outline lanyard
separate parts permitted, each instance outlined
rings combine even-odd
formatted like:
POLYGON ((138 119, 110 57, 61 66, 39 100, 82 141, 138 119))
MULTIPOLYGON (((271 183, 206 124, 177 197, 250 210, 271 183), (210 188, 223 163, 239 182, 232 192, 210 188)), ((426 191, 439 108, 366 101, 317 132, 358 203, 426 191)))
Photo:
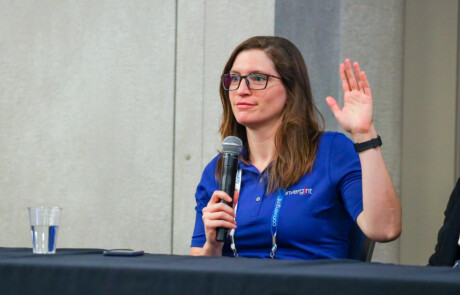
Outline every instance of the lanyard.
POLYGON ((273 211, 271 221, 272 246, 270 256, 273 260, 275 253, 277 249, 276 239, 278 226, 280 209, 284 200, 285 192, 284 190, 280 188, 278 194, 275 205, 273 211))
MULTIPOLYGON (((235 190, 239 191, 238 192, 239 194, 241 187, 241 183, 242 171, 240 167, 237 171, 237 173, 235 183, 235 190)), ((231 246, 230 244, 231 249, 234 253, 234 257, 238 257, 238 254, 236 249, 234 237, 235 229, 232 229, 229 234, 231 238, 231 246)), ((234 209, 235 215, 236 215, 238 204, 238 202, 237 202, 234 209)))
MULTIPOLYGON (((271 221, 272 246, 270 256, 272 259, 275 257, 275 253, 278 247, 277 246, 276 239, 279 219, 279 215, 284 199, 285 194, 285 190, 279 189, 277 197, 273 211, 271 221)), ((230 231, 231 244, 230 247, 233 252, 235 257, 239 257, 236 249, 234 234, 235 234, 235 228, 230 231)), ((237 175, 235 183, 235 190, 239 190, 237 191, 240 192, 241 186, 241 176, 242 172, 241 169, 238 169, 237 175)), ((238 206, 238 202, 235 206, 234 212, 236 213, 238 206)))

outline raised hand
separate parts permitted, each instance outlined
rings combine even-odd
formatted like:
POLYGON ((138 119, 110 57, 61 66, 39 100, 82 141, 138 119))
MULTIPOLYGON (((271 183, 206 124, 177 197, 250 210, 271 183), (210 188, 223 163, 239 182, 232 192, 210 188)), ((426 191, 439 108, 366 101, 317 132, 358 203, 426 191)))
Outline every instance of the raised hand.
POLYGON ((353 66, 356 73, 356 77, 351 64, 350 59, 346 59, 344 64, 340 64, 340 73, 344 95, 344 105, 341 110, 335 99, 329 96, 325 99, 339 123, 346 131, 351 133, 355 137, 360 137, 360 135, 365 135, 374 130, 373 123, 373 101, 370 86, 367 78, 365 72, 360 70, 358 62, 354 62, 353 66))

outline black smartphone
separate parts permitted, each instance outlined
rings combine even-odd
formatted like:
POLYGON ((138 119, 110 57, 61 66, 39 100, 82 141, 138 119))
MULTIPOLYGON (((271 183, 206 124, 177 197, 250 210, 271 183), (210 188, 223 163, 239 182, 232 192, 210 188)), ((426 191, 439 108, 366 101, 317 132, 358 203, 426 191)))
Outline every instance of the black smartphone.
POLYGON ((144 251, 140 250, 122 249, 114 249, 110 250, 105 250, 103 251, 103 255, 108 256, 139 256, 144 254, 144 251))

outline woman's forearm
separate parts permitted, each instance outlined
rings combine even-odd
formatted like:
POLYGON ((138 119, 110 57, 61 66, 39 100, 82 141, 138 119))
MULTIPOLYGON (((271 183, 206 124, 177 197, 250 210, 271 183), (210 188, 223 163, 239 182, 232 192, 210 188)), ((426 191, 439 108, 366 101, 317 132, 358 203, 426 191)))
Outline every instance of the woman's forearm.
POLYGON ((209 243, 207 241, 203 247, 192 247, 190 250, 190 254, 193 256, 222 256, 222 251, 223 243, 220 244, 222 245, 212 245, 209 243))
MULTIPOLYGON (((358 218, 358 223, 363 232, 370 238, 377 241, 390 241, 398 238, 401 232, 401 206, 392 181, 384 161, 380 147, 371 149, 359 153, 362 170, 363 196, 363 212, 358 218)), ((353 135, 355 142, 363 142, 377 137, 377 133, 373 125, 367 134, 363 134, 353 135)))

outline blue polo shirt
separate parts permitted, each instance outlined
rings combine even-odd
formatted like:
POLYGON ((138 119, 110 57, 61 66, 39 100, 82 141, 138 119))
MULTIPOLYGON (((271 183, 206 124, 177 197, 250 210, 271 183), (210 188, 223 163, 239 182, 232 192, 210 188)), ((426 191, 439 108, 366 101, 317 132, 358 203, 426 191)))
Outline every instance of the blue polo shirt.
MULTIPOLYGON (((362 181, 360 160, 351 141, 341 133, 325 132, 321 137, 312 172, 304 175, 298 182, 287 189, 280 211, 277 235, 278 249, 274 258, 291 259, 346 258, 348 253, 348 242, 351 226, 363 209, 362 204, 362 181)), ((239 161, 239 166, 242 170, 242 178, 236 218, 235 243, 239 256, 250 257, 268 258, 272 247, 271 219, 278 191, 266 194, 268 177, 267 173, 260 173, 254 166, 245 164, 239 161)), ((191 247, 203 247, 206 241, 204 226, 202 219, 202 209, 206 206, 215 190, 219 190, 219 184, 214 180, 218 155, 206 166, 196 192, 196 220, 191 247)), ((234 256, 230 248, 230 239, 226 239, 222 255, 234 256)))

